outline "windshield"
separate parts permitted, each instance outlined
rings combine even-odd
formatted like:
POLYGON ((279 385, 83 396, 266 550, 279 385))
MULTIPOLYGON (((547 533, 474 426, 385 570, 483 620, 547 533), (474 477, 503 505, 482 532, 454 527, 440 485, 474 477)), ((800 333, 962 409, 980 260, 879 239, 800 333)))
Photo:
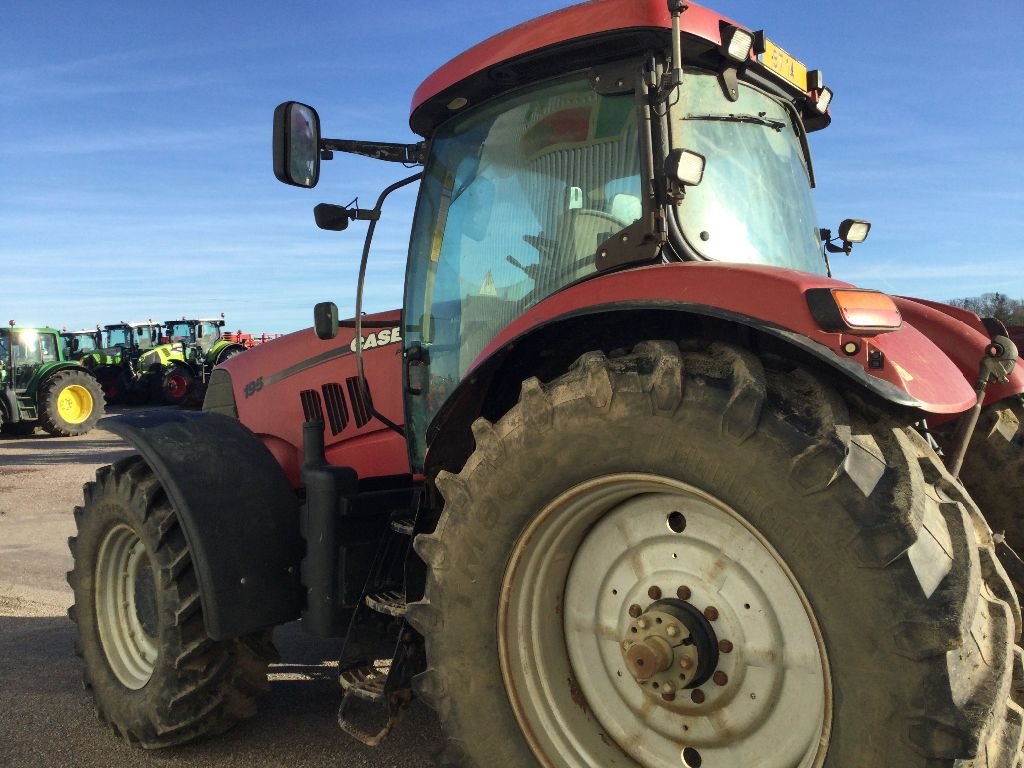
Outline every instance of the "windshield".
POLYGON ((122 346, 129 346, 129 329, 125 327, 120 327, 116 328, 107 328, 107 347, 122 346))
POLYGON ((183 321, 181 322, 173 322, 167 324, 166 329, 171 342, 183 342, 190 343, 195 341, 193 324, 183 321))
POLYGON ((427 369, 420 392, 410 400, 409 419, 414 461, 423 459, 425 426, 488 343, 525 309, 565 286, 596 271, 595 256, 600 244, 642 216, 639 149, 634 95, 598 96, 585 73, 579 73, 493 100, 444 124, 434 137, 424 172, 412 235, 406 290, 405 335, 407 347, 422 347, 427 369))
POLYGON ((159 336, 159 326, 138 326, 133 329, 133 334, 136 346, 140 349, 148 349, 152 347, 159 336))
POLYGON ((683 103, 675 107, 673 118, 673 144, 706 156, 704 178, 698 186, 687 188, 684 204, 677 209, 678 223, 689 246, 704 258, 727 262, 764 264, 823 274, 825 269, 810 180, 795 119, 782 103, 741 82, 738 101, 728 101, 715 74, 688 69, 682 85, 683 103))
POLYGON ((23 389, 27 388, 38 369, 45 363, 53 362, 59 360, 56 334, 48 333, 42 333, 33 329, 27 329, 13 332, 10 339, 14 368, 14 385, 16 389, 23 389))
POLYGON ((66 337, 70 352, 77 355, 84 355, 97 350, 97 346, 94 336, 90 333, 81 333, 77 334, 71 334, 66 337))

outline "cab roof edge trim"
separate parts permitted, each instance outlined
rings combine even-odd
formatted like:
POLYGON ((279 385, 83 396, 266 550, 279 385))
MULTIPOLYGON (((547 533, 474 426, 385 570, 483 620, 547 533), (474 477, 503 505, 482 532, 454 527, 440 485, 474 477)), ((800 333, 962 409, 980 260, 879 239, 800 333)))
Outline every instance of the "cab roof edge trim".
MULTIPOLYGON (((548 47, 605 33, 635 29, 671 29, 671 19, 665 0, 593 0, 544 15, 494 35, 457 56, 431 74, 415 91, 410 110, 410 119, 421 106, 461 81, 497 65, 548 47)), ((681 17, 681 32, 705 39, 716 45, 721 45, 721 23, 736 24, 730 20, 697 4, 691 3, 681 17)))

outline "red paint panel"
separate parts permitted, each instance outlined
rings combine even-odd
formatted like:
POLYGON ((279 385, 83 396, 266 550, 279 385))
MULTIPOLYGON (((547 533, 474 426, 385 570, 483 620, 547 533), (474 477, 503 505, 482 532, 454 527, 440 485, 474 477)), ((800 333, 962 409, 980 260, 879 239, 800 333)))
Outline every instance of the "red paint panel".
MULTIPOLYGON (((426 79, 414 93, 410 112, 414 112, 421 104, 462 80, 476 73, 524 54, 564 42, 618 30, 642 28, 671 28, 671 20, 665 0, 595 0, 541 16, 500 33, 473 47, 441 67, 426 79)), ((735 23, 699 5, 689 3, 689 8, 681 17, 681 31, 709 40, 717 45, 721 43, 719 22, 735 23)))
POLYGON ((561 316, 588 309, 624 303, 685 305, 739 314, 798 333, 830 350, 838 359, 858 361, 868 374, 894 385, 921 403, 921 408, 928 413, 959 413, 974 404, 973 387, 956 363, 905 314, 901 329, 866 337, 821 331, 811 315, 803 292, 811 288, 853 288, 849 284, 816 275, 763 266, 702 262, 650 266, 607 275, 575 285, 543 301, 508 327, 483 351, 476 364, 521 334, 561 316), (881 369, 870 369, 868 359, 873 351, 881 352, 885 361, 881 369), (841 352, 845 342, 856 341, 859 350, 852 357, 841 352))
MULTIPOLYGON (((916 327, 951 359, 965 378, 973 384, 978 378, 981 359, 990 340, 978 315, 940 303, 902 297, 895 297, 896 301, 905 319, 916 327)), ((993 403, 1010 396, 1024 392, 1024 369, 1019 362, 1006 384, 991 383, 986 391, 986 403, 993 403)))
MULTIPOLYGON (((293 486, 299 487, 302 458, 302 426, 305 419, 300 392, 311 391, 318 393, 322 407, 326 407, 322 387, 329 383, 339 384, 347 408, 348 424, 335 436, 329 426, 325 431, 325 451, 331 463, 353 467, 361 477, 409 474, 410 470, 404 438, 375 419, 361 427, 356 427, 353 406, 346 383, 348 379, 356 376, 356 359, 352 350, 353 328, 341 328, 336 339, 328 341, 318 339, 312 329, 306 329, 260 345, 232 358, 222 366, 231 374, 239 419, 262 439, 281 465, 293 486)), ((367 320, 390 322, 386 343, 364 350, 364 364, 376 409, 394 422, 403 423, 401 342, 391 339, 391 329, 400 327, 400 312, 392 312, 367 316, 367 320)), ((363 329, 367 345, 381 338, 381 329, 363 329)))

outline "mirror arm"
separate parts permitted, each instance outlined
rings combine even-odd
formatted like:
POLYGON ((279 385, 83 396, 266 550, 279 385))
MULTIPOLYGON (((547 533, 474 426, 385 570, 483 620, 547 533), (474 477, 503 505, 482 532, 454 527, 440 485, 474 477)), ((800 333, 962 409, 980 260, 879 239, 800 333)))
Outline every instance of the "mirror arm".
POLYGON ((321 142, 321 150, 328 152, 336 151, 349 153, 392 162, 398 162, 409 165, 422 165, 424 160, 426 146, 425 142, 414 144, 405 144, 352 140, 346 140, 323 138, 321 142))

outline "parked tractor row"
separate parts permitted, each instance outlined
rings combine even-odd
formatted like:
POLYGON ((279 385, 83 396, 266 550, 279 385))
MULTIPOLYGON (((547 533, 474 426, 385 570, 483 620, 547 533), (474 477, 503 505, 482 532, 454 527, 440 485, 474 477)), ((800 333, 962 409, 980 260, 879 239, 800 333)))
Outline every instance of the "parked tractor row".
POLYGON ((238 353, 274 337, 266 334, 258 337, 238 331, 223 332, 223 317, 132 323, 120 322, 85 330, 61 331, 46 327, 21 328, 12 322, 0 332, 0 426, 10 433, 29 434, 38 426, 55 436, 70 436, 88 432, 104 413, 104 403, 138 405, 152 402, 175 405, 200 404, 213 368, 238 353))
POLYGON ((395 178, 370 209, 319 204, 315 222, 329 231, 368 221, 352 320, 340 322, 333 302, 316 305, 313 327, 230 360, 212 373, 201 413, 168 409, 122 415, 105 422, 138 452, 98 471, 74 513, 71 584, 85 678, 101 719, 122 740, 148 748, 169 747, 220 733, 252 713, 274 655, 270 630, 298 618, 310 634, 339 639, 340 727, 371 746, 385 738, 415 695, 435 709, 446 741, 438 762, 448 766, 680 768, 1019 768, 1024 730, 1024 658, 1018 590, 1024 589, 1022 373, 1003 323, 942 304, 862 289, 833 278, 827 256, 865 238, 867 222, 848 219, 833 237, 816 219, 809 135, 829 126, 831 93, 822 77, 767 38, 695 3, 671 0, 591 0, 497 34, 441 67, 415 91, 409 125, 423 140, 410 144, 326 138, 312 106, 286 101, 274 114, 274 173, 285 184, 315 187, 322 161, 342 151, 394 162, 395 178), (363 282, 375 227, 390 192, 418 184, 401 310, 363 316, 363 282))

